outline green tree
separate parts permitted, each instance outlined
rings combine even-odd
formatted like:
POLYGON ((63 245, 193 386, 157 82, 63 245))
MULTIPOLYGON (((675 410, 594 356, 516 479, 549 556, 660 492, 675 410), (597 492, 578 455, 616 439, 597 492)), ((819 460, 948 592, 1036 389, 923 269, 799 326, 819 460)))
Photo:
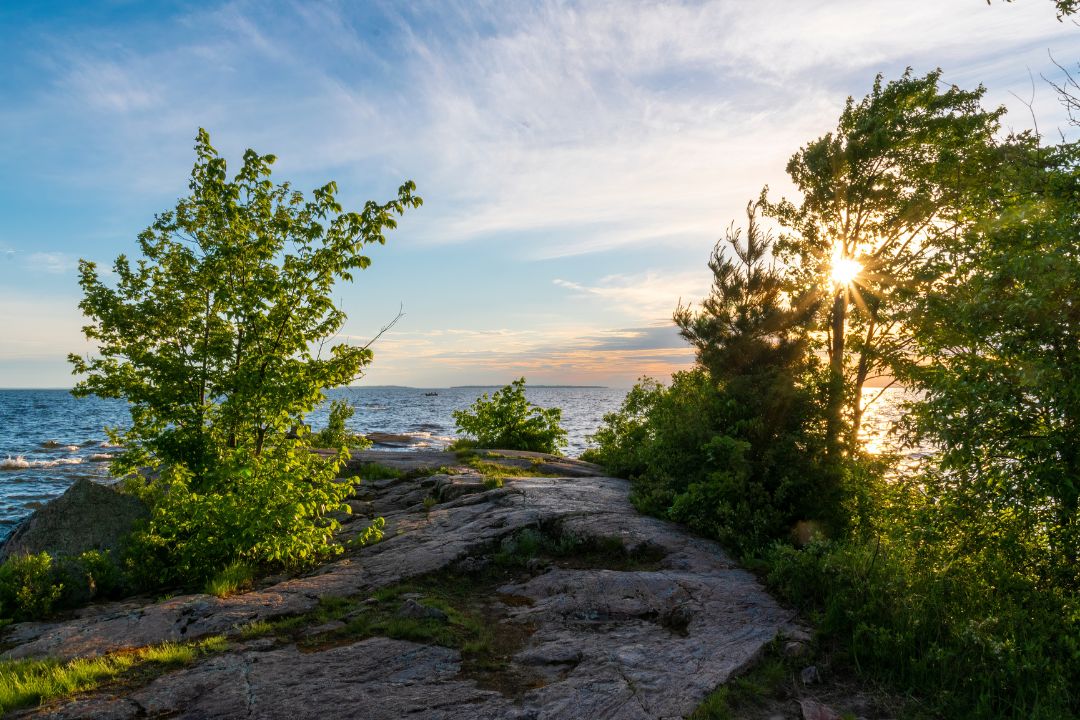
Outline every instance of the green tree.
POLYGON ((857 103, 850 97, 835 130, 804 146, 790 161, 786 169, 803 198, 798 202, 765 203, 766 213, 780 221, 786 231, 778 243, 778 254, 792 266, 792 287, 797 293, 826 298, 818 324, 831 368, 829 434, 835 452, 857 448, 862 415, 871 400, 864 400, 861 392, 868 381, 888 379, 897 364, 911 360, 910 338, 902 328, 910 299, 918 295, 926 260, 939 240, 961 231, 978 215, 980 180, 993 156, 993 139, 1002 110, 986 111, 979 105, 985 90, 966 91, 942 84, 940 70, 915 78, 909 69, 900 79, 886 83, 879 75, 870 94, 857 103))
POLYGON ((840 474, 826 462, 823 439, 823 395, 816 361, 809 350, 808 328, 816 309, 814 302, 789 302, 784 291, 784 278, 770 258, 772 239, 757 223, 757 203, 747 206, 747 235, 732 227, 714 248, 708 264, 713 274, 713 290, 699 307, 679 305, 673 320, 697 352, 698 368, 674 375, 668 388, 646 379, 631 390, 619 411, 605 415, 604 424, 592 438, 600 446, 588 456, 632 480, 632 499, 640 510, 676 519, 742 553, 755 553, 771 540, 787 537, 798 522, 812 520, 837 531, 846 526, 840 474))
POLYGON ((556 453, 566 442, 567 433, 561 426, 561 408, 542 408, 528 402, 525 396, 525 378, 521 378, 494 392, 490 399, 485 392, 469 409, 453 411, 453 416, 459 431, 471 438, 482 447, 556 453))
MULTIPOLYGON (((1023 535, 1022 547, 1043 554, 1067 575, 1067 584, 1080 589, 1080 398, 1080 214, 1080 144, 1043 148, 1031 135, 1014 138, 1002 150, 1005 171, 990 181, 997 190, 992 214, 944 247, 936 259, 942 279, 915 301, 911 326, 923 363, 908 367, 904 378, 923 391, 922 401, 915 403, 907 425, 915 438, 927 438, 940 448, 934 490, 944 502, 967 513, 963 526, 971 531, 971 542, 981 545, 1007 525, 1023 535)), ((1032 567, 1033 557, 1012 558, 1032 567)))
POLYGON ((192 555, 216 562, 227 555, 249 555, 252 560, 279 562, 306 560, 328 542, 334 525, 325 515, 339 506, 346 490, 332 482, 337 460, 323 461, 308 452, 308 437, 290 438, 288 434, 322 398, 322 390, 354 380, 373 357, 370 349, 341 343, 327 347, 347 318, 331 297, 334 284, 371 264, 363 249, 368 243, 385 243, 385 231, 396 226, 395 217, 422 202, 408 181, 388 203, 367 202, 359 212, 344 212, 333 181, 315 190, 311 199, 270 178, 274 156, 245 151, 242 169, 231 180, 206 131, 200 128, 195 147, 197 159, 189 183, 191 194, 163 213, 137 239, 142 256, 133 263, 123 254, 113 263, 114 284, 108 284, 92 262, 80 261, 81 309, 89 321, 83 332, 99 348, 97 357, 70 356, 75 373, 84 375, 74 394, 124 398, 130 403, 131 428, 113 434, 125 449, 114 470, 122 474, 144 466, 161 470, 152 494, 157 502, 143 547, 156 547, 166 555, 190 546, 192 555), (226 533, 218 532, 230 511, 233 530, 224 546, 200 556, 194 549, 200 537, 220 544, 226 533), (257 518, 261 512, 271 537, 255 537, 236 517, 257 518), (213 499, 230 509, 183 517, 177 513, 197 511, 213 499))

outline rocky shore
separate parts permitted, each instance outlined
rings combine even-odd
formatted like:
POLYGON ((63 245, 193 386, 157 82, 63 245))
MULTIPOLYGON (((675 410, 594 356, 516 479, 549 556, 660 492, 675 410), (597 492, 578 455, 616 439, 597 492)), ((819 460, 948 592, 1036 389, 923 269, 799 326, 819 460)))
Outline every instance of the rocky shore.
POLYGON ((161 599, 139 599, 87 607, 66 620, 10 625, 1 637, 5 658, 88 657, 161 643, 224 635, 224 648, 189 665, 139 682, 127 682, 24 712, 24 716, 56 718, 232 718, 546 718, 633 719, 686 717, 712 690, 751 664, 778 635, 799 636, 789 613, 775 603, 751 574, 738 568, 716 544, 691 535, 679 526, 638 514, 627 501, 627 484, 584 462, 508 451, 484 459, 504 469, 498 480, 459 463, 454 454, 430 451, 399 453, 370 451, 354 454, 351 473, 375 462, 405 473, 400 477, 363 482, 341 533, 344 542, 360 534, 376 515, 386 518, 385 539, 298 577, 268 578, 252 591, 226 598, 197 594, 161 599))

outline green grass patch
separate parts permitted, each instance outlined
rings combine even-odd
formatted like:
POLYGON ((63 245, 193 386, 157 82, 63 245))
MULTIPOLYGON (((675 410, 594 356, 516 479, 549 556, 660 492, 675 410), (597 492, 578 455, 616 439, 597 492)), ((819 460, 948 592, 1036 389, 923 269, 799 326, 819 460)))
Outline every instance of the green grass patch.
POLYGON ((203 591, 220 598, 227 597, 250 589, 255 574, 253 567, 241 562, 234 562, 225 567, 208 580, 203 591))
POLYGON ((339 474, 339 478, 372 481, 388 479, 394 480, 403 478, 408 474, 401 470, 377 463, 350 463, 343 467, 339 474))
POLYGON ((53 659, 17 660, 0 661, 0 712, 7 712, 40 704, 59 697, 92 690, 110 682, 128 680, 147 679, 167 670, 191 664, 202 655, 220 652, 228 645, 223 637, 215 636, 200 641, 185 643, 164 643, 132 651, 112 653, 98 658, 78 658, 66 662, 53 659))

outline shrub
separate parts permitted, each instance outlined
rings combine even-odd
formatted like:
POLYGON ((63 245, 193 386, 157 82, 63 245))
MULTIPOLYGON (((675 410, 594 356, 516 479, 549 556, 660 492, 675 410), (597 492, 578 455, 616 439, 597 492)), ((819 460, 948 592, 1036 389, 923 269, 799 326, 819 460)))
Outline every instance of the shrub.
POLYGON ((39 554, 11 557, 0 566, 0 616, 20 621, 36 619, 46 616, 51 613, 60 599, 64 588, 62 583, 57 582, 52 557, 47 553, 43 552, 39 554))
POLYGON ((752 554, 773 539, 787 538, 796 522, 814 520, 838 533, 846 527, 847 506, 842 503, 839 482, 823 459, 824 443, 813 422, 816 406, 809 393, 770 374, 717 383, 705 369, 675 373, 670 388, 645 378, 630 391, 620 410, 606 415, 602 426, 591 439, 599 445, 588 456, 612 472, 632 480, 632 501, 641 511, 677 520, 743 554, 752 554))
POLYGON ((338 449, 342 447, 361 450, 370 447, 372 443, 363 436, 349 432, 346 428, 346 422, 355 414, 355 409, 347 400, 335 400, 330 403, 329 415, 327 427, 312 436, 311 443, 314 447, 338 449))
POLYGON ((557 408, 542 408, 528 402, 525 397, 525 378, 519 378, 496 392, 489 398, 486 393, 467 410, 454 411, 453 415, 459 431, 473 438, 478 445, 484 447, 555 453, 566 443, 567 432, 560 426, 561 410, 557 408))
POLYGON ((162 583, 199 584, 238 561, 256 567, 302 567, 343 550, 332 538, 340 524, 328 514, 337 511, 351 511, 345 500, 352 492, 352 485, 335 479, 343 454, 329 460, 313 454, 302 441, 292 445, 282 444, 256 457, 242 450, 224 455, 221 466, 199 478, 182 466, 168 467, 147 491, 153 496, 151 517, 144 527, 133 532, 128 566, 143 584, 151 586, 162 583))

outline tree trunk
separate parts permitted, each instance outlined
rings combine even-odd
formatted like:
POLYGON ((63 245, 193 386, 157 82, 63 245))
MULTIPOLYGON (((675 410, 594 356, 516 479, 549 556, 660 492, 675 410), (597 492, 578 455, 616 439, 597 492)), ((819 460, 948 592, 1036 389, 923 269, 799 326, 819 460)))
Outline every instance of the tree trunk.
POLYGON ((844 394, 844 354, 847 306, 847 288, 840 288, 835 297, 831 314, 831 326, 832 344, 830 350, 830 370, 827 421, 827 447, 829 455, 835 460, 839 458, 842 446, 844 394))

